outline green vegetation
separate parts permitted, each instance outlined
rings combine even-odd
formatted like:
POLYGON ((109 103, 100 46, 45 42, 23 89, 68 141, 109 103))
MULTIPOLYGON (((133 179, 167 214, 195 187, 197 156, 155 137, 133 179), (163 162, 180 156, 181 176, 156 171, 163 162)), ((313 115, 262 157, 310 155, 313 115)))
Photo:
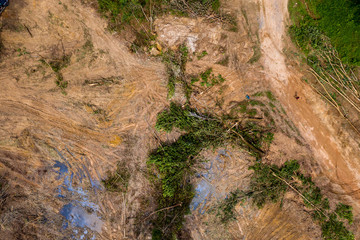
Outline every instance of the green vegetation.
POLYGON ((121 24, 130 22, 136 19, 142 21, 147 20, 151 17, 161 14, 166 13, 172 13, 177 14, 183 16, 188 16, 192 14, 196 14, 198 16, 204 16, 215 13, 219 13, 220 4, 220 0, 187 0, 183 1, 155 0, 151 1, 145 0, 98 0, 99 7, 100 11, 110 18, 112 22, 120 23, 121 24))
POLYGON ((221 223, 227 224, 231 221, 236 219, 235 208, 236 205, 242 201, 246 196, 246 194, 238 189, 234 191, 230 192, 229 196, 228 196, 216 206, 217 211, 216 216, 220 218, 221 223))
POLYGON ((156 37, 157 36, 148 31, 142 29, 138 31, 135 31, 135 39, 132 43, 130 49, 132 52, 136 53, 140 52, 144 52, 144 47, 148 49, 149 49, 156 46, 151 45, 154 40, 155 42, 156 37))
POLYGON ((256 62, 260 59, 261 55, 261 50, 259 45, 255 45, 254 47, 253 45, 253 52, 254 52, 252 57, 249 59, 248 63, 252 64, 256 62))
POLYGON ((168 99, 170 99, 174 96, 176 83, 180 83, 182 86, 187 100, 190 96, 191 90, 190 92, 190 87, 187 82, 187 79, 185 73, 186 69, 186 65, 188 58, 188 50, 184 43, 177 51, 168 50, 168 51, 162 54, 162 58, 164 63, 165 63, 168 75, 168 99))
POLYGON ((175 128, 185 133, 172 143, 165 142, 157 149, 150 154, 148 162, 149 167, 154 174, 154 181, 158 184, 158 189, 161 194, 158 198, 158 213, 154 222, 153 239, 174 239, 181 229, 184 219, 184 215, 189 213, 189 205, 194 194, 192 185, 188 181, 193 173, 191 169, 196 161, 198 155, 203 149, 216 148, 228 143, 246 149, 254 156, 261 157, 262 151, 260 150, 263 139, 268 131, 262 127, 253 122, 249 121, 245 123, 238 122, 238 117, 234 118, 229 115, 219 117, 208 114, 203 114, 187 106, 183 108, 179 105, 172 102, 169 110, 162 111, 158 116, 156 127, 157 131, 162 131, 171 132, 175 128))
MULTIPOLYGON (((3 50, 4 52, 5 47, 3 43, 2 44, 2 40, 0 37, 0 57, 1 57, 3 50)), ((1 34, 1 30, 0 28, 0 32, 1 34)))
MULTIPOLYGON (((271 132, 275 123, 268 113, 269 105, 255 99, 247 100, 234 104, 229 114, 220 116, 199 112, 188 105, 182 106, 172 102, 169 109, 159 113, 156 125, 158 131, 172 132, 176 129, 183 133, 175 142, 162 142, 159 148, 152 152, 147 163, 156 187, 158 205, 153 223, 153 239, 175 239, 180 235, 185 215, 190 213, 189 205, 194 195, 191 179, 194 164, 200 161, 199 154, 204 149, 215 149, 226 144, 245 149, 259 161, 249 168, 254 171, 251 178, 249 191, 245 192, 238 190, 231 192, 228 197, 216 205, 215 211, 221 222, 225 224, 236 218, 235 206, 247 197, 251 197, 255 205, 260 208, 269 202, 278 202, 282 200, 286 191, 291 190, 298 194, 303 200, 305 206, 313 218, 322 227, 322 235, 324 239, 339 239, 352 240, 355 236, 346 227, 353 222, 352 207, 339 203, 335 210, 330 209, 329 200, 322 195, 320 190, 309 177, 304 176, 299 170, 300 166, 298 162, 294 160, 285 162, 284 166, 268 165, 261 162, 261 158, 264 153, 262 149, 269 147, 275 135, 271 132), (253 115, 264 117, 262 124, 258 124, 259 117, 253 115), (260 116, 258 111, 265 112, 260 116), (343 220, 347 220, 346 224, 343 220)), ((275 105, 277 101, 271 91, 253 94, 275 105)), ((209 78, 209 71, 205 71, 202 76, 209 78)))
POLYGON ((230 197, 222 201, 218 207, 218 211, 217 215, 224 224, 236 218, 234 208, 240 201, 246 197, 250 197, 257 206, 261 209, 266 203, 271 202, 276 203, 283 199, 284 195, 288 190, 292 190, 302 198, 306 207, 312 210, 312 217, 321 226, 323 239, 328 240, 354 240, 354 234, 348 230, 343 221, 337 218, 348 220, 349 225, 353 220, 352 207, 339 202, 334 212, 330 208, 328 199, 323 197, 319 188, 315 186, 310 177, 306 177, 299 171, 300 165, 296 160, 286 161, 281 167, 274 165, 270 165, 259 162, 250 167, 254 172, 251 179, 249 192, 243 192, 239 190, 230 193, 230 197))
POLYGON ((328 37, 331 43, 336 49, 340 56, 342 61, 351 65, 360 65, 360 49, 359 45, 360 39, 360 4, 355 0, 291 0, 289 3, 289 10, 293 23, 290 29, 291 36, 305 54, 307 55, 314 49, 325 49, 328 45, 326 36, 328 37))
POLYGON ((199 60, 206 56, 207 55, 208 55, 207 51, 203 50, 205 51, 203 51, 199 54, 197 56, 198 61, 199 60))
POLYGON ((129 181, 131 176, 129 171, 124 162, 121 164, 119 163, 115 172, 111 173, 112 172, 108 172, 108 175, 106 179, 102 181, 104 186, 107 191, 114 192, 126 192, 128 187, 129 181))
POLYGON ((284 165, 280 167, 273 165, 264 164, 259 162, 250 167, 250 169, 254 170, 250 185, 250 193, 254 202, 259 208, 263 207, 266 202, 278 202, 284 195, 287 190, 293 190, 302 198, 306 207, 312 210, 312 217, 322 226, 322 235, 324 239, 341 240, 349 240, 354 239, 354 235, 348 230, 342 221, 338 220, 338 218, 345 219, 351 224, 353 220, 352 209, 350 206, 340 203, 337 206, 335 211, 331 211, 330 208, 328 199, 323 197, 319 188, 315 186, 310 177, 305 177, 299 170, 300 166, 296 160, 292 160, 284 163, 284 165))
POLYGON ((132 51, 139 51, 143 46, 150 47, 149 42, 156 37, 152 34, 153 30, 153 23, 156 17, 165 14, 172 14, 180 16, 197 17, 202 17, 211 16, 211 19, 219 20, 223 25, 225 27, 232 31, 237 31, 237 23, 234 17, 224 12, 220 11, 220 0, 151 0, 98 0, 99 11, 110 20, 108 26, 109 30, 114 30, 118 31, 122 29, 126 26, 131 26, 131 29, 134 31, 136 38, 135 42, 131 46, 132 51))
POLYGON ((267 142, 269 146, 270 146, 270 145, 273 141, 274 137, 274 133, 270 132, 269 131, 266 135, 265 133, 265 136, 263 140, 265 141, 263 142, 267 142))
POLYGON ((264 92, 263 92, 259 91, 261 92, 257 92, 252 95, 252 96, 257 97, 264 96, 264 92))
POLYGON ((271 91, 266 91, 265 93, 267 97, 270 101, 275 101, 276 99, 271 91))
POLYGON ((257 110, 253 107, 256 106, 263 107, 266 105, 261 102, 256 100, 244 100, 240 102, 238 102, 232 109, 231 108, 230 115, 234 116, 239 113, 244 114, 250 117, 254 117, 257 113, 257 110))
POLYGON ((345 227, 343 222, 338 220, 335 214, 331 214, 328 219, 327 221, 323 221, 321 226, 323 239, 328 240, 353 240, 355 239, 353 233, 351 232, 345 227))
POLYGON ((201 83, 201 86, 211 87, 222 83, 226 80, 221 76, 223 75, 219 74, 216 77, 212 72, 212 68, 208 68, 208 69, 201 73, 200 72, 200 76, 195 78, 192 78, 191 83, 192 85, 197 82, 201 80, 200 85, 201 83))
POLYGON ((54 72, 57 78, 55 82, 57 86, 61 89, 61 92, 65 95, 68 93, 64 92, 68 85, 68 81, 65 81, 61 72, 62 69, 67 67, 70 63, 70 59, 71 55, 63 55, 63 57, 57 60, 53 60, 49 62, 44 59, 41 59, 40 62, 45 65, 49 66, 54 72))
POLYGON ((209 68, 203 72, 200 73, 198 77, 190 76, 186 74, 186 65, 188 58, 189 53, 187 48, 185 44, 182 44, 177 51, 168 50, 162 54, 162 58, 164 63, 165 63, 168 75, 168 85, 167 83, 168 91, 168 99, 170 99, 174 96, 176 84, 180 84, 182 86, 183 92, 188 102, 189 100, 195 83, 200 81, 200 86, 211 87, 222 84, 225 80, 221 74, 215 75, 214 76, 212 68, 209 68))
POLYGON ((91 79, 93 80, 86 79, 83 84, 85 85, 94 86, 101 86, 106 85, 104 86, 109 86, 113 84, 119 84, 120 82, 123 78, 120 76, 114 76, 105 78, 104 77, 97 79, 91 79))
MULTIPOLYGON (((118 24, 129 23, 131 20, 138 19, 142 20, 147 17, 145 14, 148 13, 153 6, 156 7, 161 5, 162 0, 154 0, 151 7, 151 2, 147 1, 140 0, 98 0, 99 9, 103 13, 114 23, 118 24), (142 12, 146 10, 148 12, 142 12)), ((155 11, 158 8, 154 8, 155 11)))
POLYGON ((360 24, 359 17, 355 14, 360 12, 360 5, 353 0, 342 0, 338 1, 332 0, 301 0, 293 0, 289 2, 289 9, 293 24, 290 28, 290 34, 293 40, 297 44, 304 54, 303 58, 311 68, 311 72, 315 79, 305 80, 319 95, 338 111, 340 115, 344 118, 359 135, 360 131, 356 126, 356 117, 352 116, 360 114, 360 82, 354 72, 355 66, 360 66, 360 24))
POLYGON ((25 47, 23 48, 18 48, 16 51, 18 52, 18 56, 26 55, 27 54, 31 54, 28 52, 27 51, 25 47))
POLYGON ((9 196, 8 192, 9 188, 9 183, 7 179, 3 176, 0 176, 0 205, 1 209, 2 209, 7 200, 8 196, 9 196))
POLYGON ((54 72, 58 72, 62 70, 62 69, 67 67, 68 66, 70 62, 70 57, 72 56, 68 55, 64 55, 61 59, 57 60, 50 61, 49 64, 52 69, 54 72))
POLYGON ((353 218, 352 207, 341 203, 340 202, 337 206, 335 211, 337 215, 338 216, 342 219, 344 219, 348 220, 348 223, 351 224, 353 223, 353 218))
POLYGON ((64 55, 61 60, 56 60, 49 62, 50 65, 52 69, 55 73, 57 77, 56 84, 61 90, 64 95, 66 95, 65 89, 66 89, 68 85, 68 81, 65 81, 61 72, 60 73, 61 69, 62 69, 68 66, 70 62, 70 55, 64 55))
POLYGON ((252 197, 253 200, 258 207, 261 208, 269 201, 273 202, 277 202, 285 193, 288 187, 285 182, 280 179, 291 179, 294 173, 299 167, 298 163, 295 161, 290 161, 292 162, 287 162, 280 168, 275 165, 272 166, 260 163, 257 163, 250 167, 250 169, 254 170, 250 185, 251 191, 253 192, 252 197), (276 171, 277 175, 274 174, 276 171))
POLYGON ((265 106, 263 103, 257 100, 254 100, 252 99, 248 101, 251 106, 265 106))

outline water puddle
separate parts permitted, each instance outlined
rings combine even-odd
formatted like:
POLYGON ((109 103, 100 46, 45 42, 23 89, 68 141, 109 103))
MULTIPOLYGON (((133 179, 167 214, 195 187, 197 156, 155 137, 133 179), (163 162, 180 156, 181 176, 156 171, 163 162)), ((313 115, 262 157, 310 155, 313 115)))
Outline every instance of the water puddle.
POLYGON ((226 189, 223 185, 221 180, 226 177, 225 169, 226 165, 226 160, 231 159, 231 152, 222 149, 217 152, 217 156, 204 163, 203 168, 204 170, 195 176, 200 179, 197 184, 195 190, 195 195, 190 205, 190 210, 194 211, 198 210, 200 214, 204 214, 208 208, 210 201, 224 199, 227 193, 226 189))
POLYGON ((96 196, 98 191, 102 191, 103 187, 100 183, 100 178, 98 175, 94 177, 89 169, 90 164, 86 156, 77 157, 69 151, 66 147, 64 150, 60 151, 56 150, 61 160, 56 160, 52 166, 53 170, 56 175, 56 179, 58 184, 55 189, 56 196, 55 197, 60 200, 62 206, 59 212, 64 218, 63 225, 61 231, 68 230, 72 231, 71 239, 96 239, 96 233, 101 233, 103 224, 100 215, 99 205, 96 196), (71 165, 69 160, 71 160, 71 165))

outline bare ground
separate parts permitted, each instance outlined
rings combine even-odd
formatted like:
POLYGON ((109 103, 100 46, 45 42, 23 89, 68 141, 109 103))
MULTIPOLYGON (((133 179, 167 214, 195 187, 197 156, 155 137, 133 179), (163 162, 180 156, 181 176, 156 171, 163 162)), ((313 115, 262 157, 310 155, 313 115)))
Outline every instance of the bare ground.
MULTIPOLYGON (((156 133, 154 129, 156 114, 168 105, 166 84, 167 78, 165 70, 159 59, 130 53, 124 35, 109 33, 106 29, 106 21, 85 1, 15 1, 0 18, 0 37, 5 48, 0 60, 1 83, 0 100, 0 172, 8 181, 5 201, 1 205, 0 226, 2 239, 59 239, 84 236, 90 240, 94 235, 97 239, 148 239, 150 219, 145 217, 154 210, 151 185, 146 177, 146 159, 149 151, 157 146, 159 138, 172 140, 175 136, 156 133), (100 230, 93 226, 85 233, 81 227, 74 225, 64 228, 65 219, 60 213, 66 204, 85 201, 80 193, 80 186, 88 201, 98 208, 84 207, 88 214, 96 214, 96 219, 102 222, 100 230), (106 177, 107 171, 113 170, 118 161, 127 163, 131 171, 129 188, 126 194, 109 193, 92 185, 106 177), (60 61, 65 56, 69 57, 68 65, 59 71, 68 83, 65 96, 56 84, 57 74, 47 65, 53 61, 60 61), (61 169, 54 167, 57 161, 64 163, 69 169, 65 176, 58 173, 61 169), (72 181, 72 191, 67 184, 66 177, 72 181), (66 197, 58 197, 60 188, 66 197), (81 180, 83 170, 88 179, 81 180)), ((301 80, 301 67, 284 53, 284 49, 292 46, 285 33, 288 21, 287 1, 263 0, 256 1, 230 0, 224 3, 226 9, 236 14, 239 24, 237 33, 224 30, 220 24, 202 19, 189 19, 170 16, 155 21, 155 30, 163 47, 171 48, 184 42, 195 52, 187 66, 188 73, 197 74, 209 67, 226 78, 224 85, 194 93, 191 102, 200 109, 211 109, 216 112, 227 112, 233 104, 256 92, 272 89, 286 113, 278 114, 278 127, 273 144, 263 160, 280 165, 288 159, 298 159, 305 170, 333 201, 340 200, 352 205, 355 209, 354 231, 358 231, 360 198, 359 191, 358 138, 340 117, 301 80), (209 54, 199 60, 196 55, 205 50, 209 54), (294 98, 295 90, 300 97, 299 101, 294 98)), ((188 217, 186 227, 195 239, 320 239, 320 229, 312 221, 295 196, 290 193, 286 196, 282 209, 277 205, 269 205, 259 211, 248 202, 236 208, 241 217, 226 228, 221 226, 213 215, 194 212, 188 217)), ((226 192, 247 185, 249 159, 241 152, 233 151, 236 157, 227 166, 228 180, 224 182, 226 192)), ((174 98, 183 101, 180 91, 174 98)))

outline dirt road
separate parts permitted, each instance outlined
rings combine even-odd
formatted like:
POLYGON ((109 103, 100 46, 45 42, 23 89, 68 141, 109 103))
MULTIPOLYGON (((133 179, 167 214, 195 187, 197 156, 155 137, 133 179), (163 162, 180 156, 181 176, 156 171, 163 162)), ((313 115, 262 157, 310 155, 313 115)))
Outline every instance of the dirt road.
POLYGON ((285 62, 285 55, 283 50, 290 41, 287 36, 288 12, 287 7, 288 1, 266 0, 260 0, 261 5, 260 28, 261 47, 263 55, 262 61, 265 68, 265 74, 274 91, 285 107, 290 117, 296 125, 314 153, 315 159, 310 161, 316 161, 319 165, 321 169, 313 169, 314 173, 320 173, 319 178, 322 174, 329 178, 331 191, 341 196, 354 206, 353 207, 358 214, 360 210, 360 169, 359 136, 355 135, 347 125, 344 120, 334 114, 330 106, 325 103, 308 85, 301 80, 302 74, 285 62), (301 97, 297 100, 294 96, 296 92, 301 97))

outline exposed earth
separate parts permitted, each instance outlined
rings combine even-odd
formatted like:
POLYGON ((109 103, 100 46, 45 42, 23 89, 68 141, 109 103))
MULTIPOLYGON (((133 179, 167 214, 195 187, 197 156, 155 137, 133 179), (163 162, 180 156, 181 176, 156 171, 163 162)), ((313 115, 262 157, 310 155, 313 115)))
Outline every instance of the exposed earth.
MULTIPOLYGON (((25 0, 13 1, 0 17, 0 171, 2 187, 0 221, 0 239, 151 239, 151 215, 155 210, 155 200, 152 196, 153 186, 147 177, 147 160, 149 152, 159 146, 161 140, 174 141, 179 134, 158 133, 154 128, 157 114, 169 105, 166 68, 157 53, 150 54, 134 53, 130 51, 132 36, 125 30, 118 33, 107 30, 107 20, 101 17, 91 1, 48 1, 25 0), (102 182, 119 162, 126 165, 131 175, 127 192, 121 194, 105 190, 102 182), (51 66, 53 61, 61 65, 56 71, 51 66), (59 88, 66 80, 67 86, 59 88)), ((289 22, 287 1, 267 0, 229 0, 223 2, 224 9, 235 15, 238 26, 237 31, 229 31, 218 22, 203 18, 187 18, 170 15, 155 19, 154 26, 159 50, 175 48, 183 43, 187 45, 191 58, 186 67, 189 74, 196 74, 211 67, 216 74, 221 74, 226 80, 223 84, 192 95, 190 101, 200 109, 212 109, 217 112, 227 112, 235 102, 239 102, 258 92, 271 90, 275 96, 273 116, 277 125, 273 143, 266 152, 263 161, 279 165, 290 159, 297 159, 303 169, 329 199, 332 207, 338 200, 351 205, 354 212, 354 222, 351 227, 356 239, 360 239, 360 136, 302 79, 307 67, 300 63, 293 52, 297 51, 287 34, 289 22), (206 56, 197 57, 203 51, 207 52, 206 56)), ((260 210, 247 201, 236 207, 239 217, 224 228, 211 211, 217 200, 225 198, 229 192, 237 188, 247 189, 249 182, 251 160, 245 152, 230 147, 200 153, 209 161, 206 166, 199 166, 193 181, 197 192, 191 206, 191 214, 186 217, 185 229, 193 239, 321 239, 321 229, 313 221, 294 193, 288 192, 281 204, 268 204, 260 210)), ((173 99, 184 102, 182 94, 177 90, 173 99)), ((258 99, 268 102, 265 96, 258 99)))

